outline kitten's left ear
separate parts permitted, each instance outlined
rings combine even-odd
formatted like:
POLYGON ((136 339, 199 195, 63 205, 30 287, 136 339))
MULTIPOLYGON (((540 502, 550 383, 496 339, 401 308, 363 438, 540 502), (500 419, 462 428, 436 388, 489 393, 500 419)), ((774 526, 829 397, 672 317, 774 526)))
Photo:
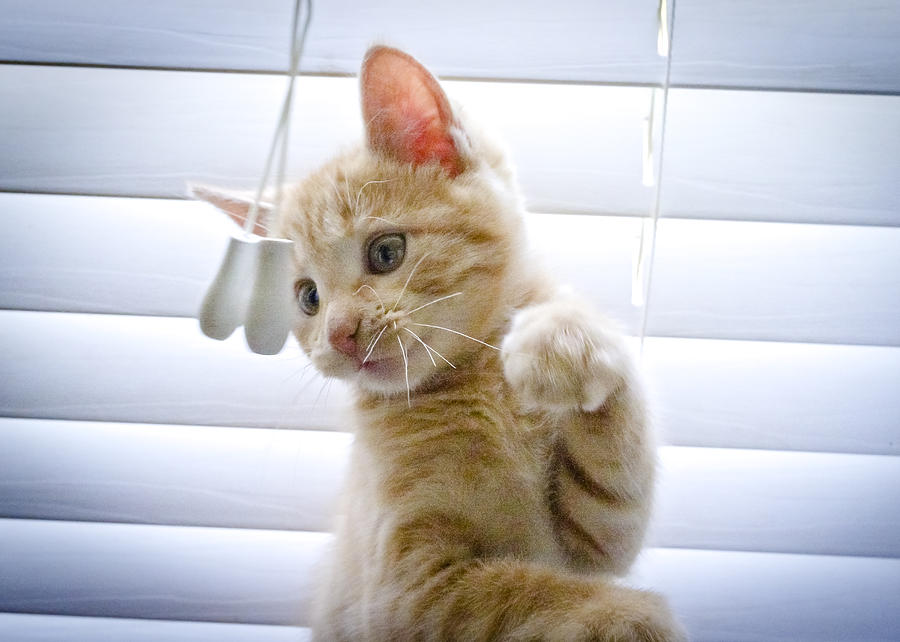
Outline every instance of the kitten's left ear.
MULTIPOLYGON (((194 199, 207 201, 229 216, 238 226, 243 227, 246 221, 254 199, 254 195, 249 193, 233 192, 211 186, 199 184, 188 184, 188 195, 194 199)), ((252 233, 263 237, 267 236, 265 225, 272 210, 272 204, 264 201, 259 203, 259 210, 255 225, 252 233)))
POLYGON ((369 145, 374 150, 388 155, 399 161, 422 165, 436 162, 453 178, 465 170, 465 163, 459 148, 463 133, 453 114, 449 101, 435 78, 416 60, 404 52, 386 46, 376 46, 369 50, 363 62, 360 77, 363 116, 369 145))

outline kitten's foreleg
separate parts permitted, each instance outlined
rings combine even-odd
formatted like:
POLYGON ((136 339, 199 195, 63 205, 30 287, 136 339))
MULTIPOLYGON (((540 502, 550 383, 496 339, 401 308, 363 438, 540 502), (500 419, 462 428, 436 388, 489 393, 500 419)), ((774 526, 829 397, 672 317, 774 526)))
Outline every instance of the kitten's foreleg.
POLYGON ((592 641, 679 642, 687 638, 663 598, 654 593, 626 588, 605 579, 579 576, 531 562, 509 558, 479 559, 473 556, 473 538, 459 518, 433 515, 410 521, 392 533, 388 554, 390 584, 398 591, 392 608, 381 606, 377 611, 397 639, 472 640, 538 640, 563 642, 592 641))
POLYGON ((612 325, 574 298, 566 297, 526 308, 518 313, 503 344, 502 357, 505 377, 526 408, 548 415, 557 428, 550 483, 550 502, 559 536, 576 567, 624 574, 641 548, 651 503, 655 462, 655 445, 651 437, 642 388, 624 340, 612 325))

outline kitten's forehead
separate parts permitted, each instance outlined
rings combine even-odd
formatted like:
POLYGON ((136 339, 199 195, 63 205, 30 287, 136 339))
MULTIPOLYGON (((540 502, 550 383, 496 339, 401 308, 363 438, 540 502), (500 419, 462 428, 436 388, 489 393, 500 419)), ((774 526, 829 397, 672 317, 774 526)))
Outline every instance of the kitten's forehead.
POLYGON ((416 168, 409 164, 392 162, 359 149, 333 159, 298 185, 281 221, 282 233, 294 240, 299 263, 309 269, 331 267, 335 261, 350 260, 360 264, 360 248, 371 235, 386 231, 404 231, 435 239, 448 235, 477 242, 487 238, 500 239, 509 233, 510 219, 501 212, 505 209, 495 197, 496 191, 482 181, 468 177, 447 178, 440 166, 416 168), (349 246, 355 248, 352 255, 347 254, 349 246))
POLYGON ((282 233, 295 241, 298 254, 301 258, 315 260, 327 255, 335 243, 352 235, 355 225, 353 189, 357 180, 347 172, 338 170, 332 163, 309 176, 295 188, 290 204, 283 214, 281 222, 282 233))
POLYGON ((315 246, 326 246, 338 239, 352 236, 378 226, 378 222, 400 224, 404 213, 415 209, 416 201, 427 200, 425 192, 415 179, 414 172, 397 173, 394 168, 375 161, 362 152, 342 156, 327 164, 308 177, 297 188, 293 202, 295 207, 286 213, 287 232, 315 246))

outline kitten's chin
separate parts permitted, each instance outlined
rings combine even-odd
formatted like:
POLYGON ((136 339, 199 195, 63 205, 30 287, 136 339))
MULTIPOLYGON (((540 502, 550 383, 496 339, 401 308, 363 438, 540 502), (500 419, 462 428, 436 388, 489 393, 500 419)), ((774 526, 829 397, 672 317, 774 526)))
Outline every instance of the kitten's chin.
POLYGON ((368 362, 361 367, 354 378, 355 385, 363 392, 384 397, 402 397, 405 404, 408 391, 414 393, 422 386, 427 386, 429 381, 440 376, 441 369, 435 369, 429 360, 424 366, 418 359, 410 359, 407 367, 401 360, 386 359, 373 362, 368 362))
POLYGON ((325 376, 341 380, 356 386, 363 392, 387 397, 398 396, 406 396, 408 390, 415 391, 418 386, 435 374, 432 362, 420 360, 421 354, 415 345, 407 350, 407 364, 399 357, 384 356, 367 360, 361 363, 358 359, 351 358, 331 352, 313 358, 314 365, 325 376))
POLYGON ((406 391, 406 377, 403 363, 392 359, 369 360, 361 364, 356 360, 329 354, 330 358, 314 359, 314 364, 316 368, 323 376, 340 380, 355 385, 363 391, 380 395, 391 396, 406 391))
MULTIPOLYGON (((356 373, 354 383, 363 391, 386 396, 391 396, 407 392, 407 380, 403 364, 390 359, 376 361, 369 361, 362 365, 356 373)), ((410 380, 410 384, 415 383, 410 380)))

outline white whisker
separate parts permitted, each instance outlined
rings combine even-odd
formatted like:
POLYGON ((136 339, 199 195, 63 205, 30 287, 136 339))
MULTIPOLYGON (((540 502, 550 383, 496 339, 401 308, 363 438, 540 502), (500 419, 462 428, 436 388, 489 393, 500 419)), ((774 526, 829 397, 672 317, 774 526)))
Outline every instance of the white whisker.
POLYGON ((497 347, 475 338, 461 332, 444 327, 440 326, 427 324, 417 323, 413 323, 413 325, 432 328, 446 331, 464 337, 497 351, 501 349, 497 347))
POLYGON ((427 344, 417 335, 413 332, 407 328, 402 328, 406 331, 411 334, 426 348, 434 366, 436 367, 436 363, 432 357, 432 353, 436 355, 446 363, 452 368, 456 369, 456 366, 447 359, 436 350, 427 344))
POLYGON ((390 312, 394 312, 399 304, 416 270, 419 266, 430 253, 425 253, 414 266, 409 275, 394 306, 390 312))
POLYGON ((320 400, 323 394, 330 383, 330 379, 326 378, 323 382, 317 395, 313 403, 313 408, 317 408, 320 400))
POLYGON ((383 310, 386 309, 384 305, 383 301, 375 289, 371 286, 367 284, 364 284, 358 288, 354 295, 357 295, 361 290, 365 288, 371 291, 375 296, 378 300, 380 305, 383 310))
POLYGON ((337 184, 333 177, 329 176, 328 179, 331 186, 334 192, 335 197, 337 201, 341 201, 341 196, 340 191, 337 184))
MULTIPOLYGON (((313 364, 308 364, 302 371, 301 378, 298 383, 297 390, 292 399, 290 406, 292 407, 296 406, 301 396, 316 379, 315 376, 306 378, 306 375, 310 373, 309 367, 313 364)), ((316 374, 314 370, 312 374, 316 374)))
MULTIPOLYGON (((371 180, 362 185, 358 192, 356 199, 355 206, 355 211, 358 210, 360 197, 363 191, 368 185, 373 184, 378 184, 391 182, 395 179, 387 179, 385 180, 371 180)), ((378 218, 376 217, 365 217, 368 218, 378 218)))
POLYGON ((409 315, 422 309, 439 302, 458 296, 462 294, 462 292, 457 292, 452 294, 444 296, 425 304, 407 312, 408 316, 409 315))
POLYGON ((406 384, 407 389, 407 393, 408 407, 412 408, 411 407, 411 394, 409 380, 409 365, 407 355, 399 336, 399 334, 396 338, 400 347, 401 353, 403 359, 406 384))
POLYGON ((373 335, 368 344, 366 346, 366 350, 367 350, 372 347, 372 346, 380 337, 381 332, 382 332, 386 329, 387 325, 386 323, 376 337, 373 335))
POLYGON ((369 219, 381 221, 387 223, 391 225, 396 225, 396 223, 387 219, 381 217, 375 216, 366 216, 361 218, 365 219, 369 219))
POLYGON ((306 364, 301 368, 291 373, 286 377, 282 380, 282 384, 286 383, 291 380, 300 375, 300 384, 303 380, 303 377, 312 366, 312 362, 306 364))
POLYGON ((433 366, 438 367, 431 353, 431 349, 420 337, 413 332, 407 328, 402 328, 407 332, 413 336, 426 350, 426 352, 432 362, 433 366))
POLYGON ((347 176, 345 174, 344 179, 344 184, 346 200, 347 209, 351 208, 351 200, 349 184, 347 176))
POLYGON ((381 337, 387 329, 387 325, 385 325, 371 343, 366 355, 362 363, 365 364, 368 360, 377 345, 377 344, 381 337))

